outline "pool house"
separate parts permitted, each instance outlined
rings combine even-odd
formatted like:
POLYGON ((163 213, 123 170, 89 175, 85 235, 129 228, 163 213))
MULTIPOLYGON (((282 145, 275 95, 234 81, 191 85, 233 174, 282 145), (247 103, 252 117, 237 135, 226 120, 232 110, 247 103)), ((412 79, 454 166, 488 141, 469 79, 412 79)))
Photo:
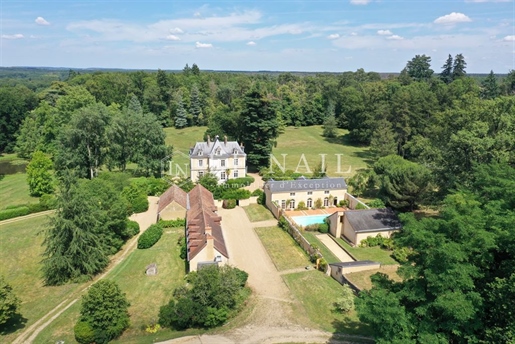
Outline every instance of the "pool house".
POLYGON ((296 209, 301 201, 307 209, 315 208, 317 204, 325 208, 333 206, 337 206, 340 200, 344 200, 348 187, 343 177, 333 178, 328 177, 317 179, 307 179, 303 176, 295 180, 288 180, 280 181, 270 180, 266 182, 264 189, 266 200, 266 204, 269 209, 275 208, 279 209, 288 210, 296 209))

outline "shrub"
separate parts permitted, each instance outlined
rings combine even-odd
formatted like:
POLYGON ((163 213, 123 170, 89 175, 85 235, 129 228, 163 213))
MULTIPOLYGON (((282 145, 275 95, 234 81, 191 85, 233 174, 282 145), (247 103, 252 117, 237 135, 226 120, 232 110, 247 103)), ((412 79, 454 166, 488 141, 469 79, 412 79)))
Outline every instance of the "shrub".
POLYGON ((319 262, 319 269, 320 271, 324 271, 325 272, 327 268, 328 264, 326 260, 323 258, 321 258, 319 262))
POLYGON ((355 208, 355 210, 369 209, 366 207, 368 206, 366 206, 360 202, 358 202, 355 208))
POLYGON ((75 340, 80 344, 90 344, 94 342, 95 342, 95 333, 93 329, 89 323, 83 321, 79 321, 74 327, 74 332, 75 340))
POLYGON ((228 187, 232 187, 237 189, 251 185, 255 180, 253 177, 249 176, 245 177, 242 177, 238 178, 230 179, 225 182, 225 186, 228 187))
POLYGON ((404 263, 407 262, 407 258, 410 251, 408 248, 404 247, 399 247, 401 248, 394 248, 392 255, 393 258, 400 263, 404 263))
POLYGON ((349 203, 348 200, 340 200, 338 204, 340 208, 341 207, 348 207, 349 203))
POLYGON ((219 326, 223 324, 224 324, 228 317, 228 310, 225 306, 219 309, 211 307, 207 307, 207 312, 203 326, 210 328, 219 326))
POLYGON ((267 204, 266 203, 266 197, 265 193, 262 193, 259 197, 258 195, 257 203, 263 205, 267 204))
POLYGON ((82 300, 80 313, 81 315, 75 328, 80 335, 87 337, 91 334, 86 325, 78 325, 83 322, 88 324, 94 332, 95 338, 94 342, 99 343, 106 343, 111 340, 120 336, 130 323, 128 309, 130 305, 125 295, 114 281, 105 280, 101 280, 92 285, 87 294, 82 297, 82 300))
POLYGON ((5 280, 3 276, 0 276, 0 328, 7 322, 13 318, 18 312, 18 308, 21 302, 18 298, 14 293, 10 284, 5 280))
POLYGON ((318 225, 318 231, 321 233, 328 233, 329 231, 329 225, 327 223, 323 223, 318 225))
POLYGON ((385 208, 385 203, 380 199, 376 198, 366 204, 371 208, 385 208))
POLYGON ((22 216, 30 214, 30 211, 28 206, 20 206, 20 207, 8 209, 0 211, 0 221, 20 216, 22 216))
POLYGON ((301 201, 298 203, 297 210, 307 210, 308 208, 307 209, 305 202, 303 201, 301 201))
POLYGON ((185 227, 186 221, 185 219, 178 218, 174 220, 160 220, 158 223, 161 227, 166 228, 172 228, 185 227))
POLYGON ((278 222, 278 227, 286 231, 288 230, 289 224, 287 220, 286 220, 284 216, 281 216, 278 222))
POLYGON ((126 228, 123 234, 123 237, 127 239, 139 234, 140 230, 140 228, 139 224, 135 221, 127 220, 126 223, 126 228))
POLYGON ((236 207, 236 200, 234 199, 228 199, 223 201, 223 208, 228 209, 232 209, 236 207))
POLYGON ((45 210, 54 209, 57 207, 57 199, 55 195, 51 194, 44 194, 40 197, 39 202, 45 209, 45 210))
POLYGON ((319 198, 315 200, 314 205, 316 209, 321 209, 323 206, 323 202, 321 198, 319 198))
POLYGON ((126 199, 129 205, 128 210, 129 214, 135 213, 139 213, 147 211, 149 206, 148 199, 145 191, 137 187, 136 184, 133 184, 128 187, 124 188, 122 192, 122 196, 126 199))
POLYGON ((182 236, 178 239, 177 244, 180 245, 180 258, 184 260, 188 259, 187 258, 187 245, 186 238, 183 236, 182 236))
POLYGON ((352 290, 348 284, 344 284, 343 287, 342 296, 338 298, 336 302, 334 303, 335 309, 339 312, 346 313, 350 311, 353 307, 354 305, 354 294, 352 290))
POLYGON ((221 196, 222 199, 227 200, 231 199, 234 200, 246 199, 250 198, 251 194, 250 191, 243 189, 222 189, 221 196))
POLYGON ((251 196, 258 196, 258 197, 264 194, 263 190, 259 189, 255 189, 251 194, 251 196))
POLYGON ((312 225, 308 225, 304 227, 304 230, 307 231, 318 231, 319 229, 319 228, 318 224, 310 224, 312 225))
POLYGON ((149 227, 138 239, 138 246, 137 244, 138 249, 146 249, 151 247, 158 242, 161 237, 163 233, 163 230, 161 226, 157 224, 154 224, 149 227))

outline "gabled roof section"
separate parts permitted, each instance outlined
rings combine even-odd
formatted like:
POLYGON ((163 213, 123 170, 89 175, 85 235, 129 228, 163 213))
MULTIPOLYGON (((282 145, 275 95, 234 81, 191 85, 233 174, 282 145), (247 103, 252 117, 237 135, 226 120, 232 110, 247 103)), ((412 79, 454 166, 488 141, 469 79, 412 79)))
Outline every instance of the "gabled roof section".
POLYGON ((215 206, 212 193, 200 184, 198 184, 188 193, 189 203, 189 208, 186 217, 188 256, 188 260, 194 258, 207 245, 207 241, 211 236, 213 239, 214 248, 228 259, 228 253, 222 231, 221 222, 221 217, 216 213, 217 207, 215 206))
POLYGON ((191 149, 190 156, 192 158, 199 158, 203 157, 218 158, 227 158, 232 156, 241 157, 245 157, 246 154, 241 146, 235 141, 221 141, 216 137, 215 141, 201 142, 197 142, 192 150, 191 149))
POLYGON ((175 184, 169 188, 161 195, 159 199, 158 210, 158 214, 163 210, 171 203, 174 201, 186 209, 187 207, 187 193, 175 184))
POLYGON ((268 188, 272 193, 283 192, 309 191, 328 190, 344 190, 348 189, 347 185, 344 178, 340 177, 336 178, 332 178, 324 177, 325 178, 313 179, 306 179, 288 180, 278 181, 270 180, 265 184, 265 188, 268 188))
POLYGON ((392 209, 386 208, 381 209, 352 210, 344 211, 345 216, 356 232, 367 232, 388 231, 401 228, 401 223, 396 214, 392 209))

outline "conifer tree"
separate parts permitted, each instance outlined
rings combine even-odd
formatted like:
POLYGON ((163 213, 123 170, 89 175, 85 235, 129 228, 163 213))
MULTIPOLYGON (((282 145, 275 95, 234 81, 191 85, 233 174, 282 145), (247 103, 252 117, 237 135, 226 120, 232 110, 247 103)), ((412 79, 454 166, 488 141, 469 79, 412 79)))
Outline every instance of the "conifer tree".
POLYGON ((445 63, 442 67, 442 71, 440 74, 440 79, 447 84, 451 83, 453 79, 452 80, 453 63, 453 59, 451 55, 450 53, 445 63))
POLYGON ((176 109, 175 124, 175 128, 179 128, 178 129, 186 127, 188 122, 187 120, 187 116, 186 111, 183 104, 182 93, 179 92, 176 97, 176 109))

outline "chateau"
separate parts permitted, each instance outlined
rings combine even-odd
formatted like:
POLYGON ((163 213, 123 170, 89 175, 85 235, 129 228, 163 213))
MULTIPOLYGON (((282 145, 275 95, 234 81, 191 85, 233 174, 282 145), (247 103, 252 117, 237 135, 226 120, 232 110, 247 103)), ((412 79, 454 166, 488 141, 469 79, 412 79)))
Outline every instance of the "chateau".
POLYGON ((235 141, 227 141, 226 135, 222 142, 217 135, 212 142, 208 134, 206 142, 197 142, 194 147, 190 149, 190 177, 193 182, 197 182, 199 178, 209 172, 216 176, 219 182, 222 183, 229 179, 237 178, 246 176, 246 154, 243 147, 235 141))

